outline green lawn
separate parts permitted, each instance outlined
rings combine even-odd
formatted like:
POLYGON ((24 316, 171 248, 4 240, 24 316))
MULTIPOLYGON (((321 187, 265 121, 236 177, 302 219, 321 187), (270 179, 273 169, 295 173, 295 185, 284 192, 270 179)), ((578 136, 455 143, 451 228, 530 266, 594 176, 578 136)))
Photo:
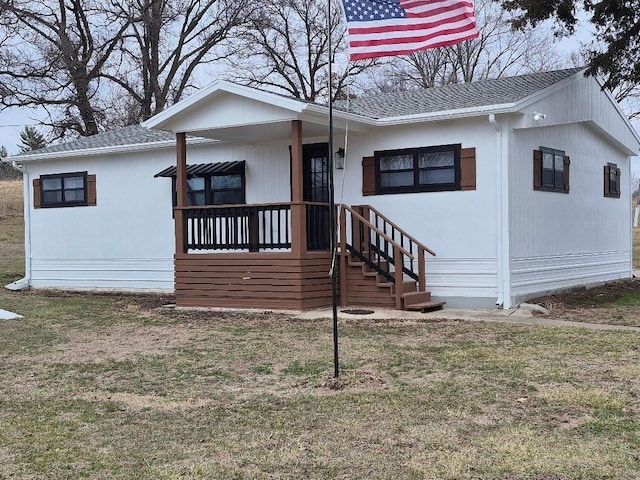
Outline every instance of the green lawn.
POLYGON ((609 479, 640 478, 640 332, 592 332, 584 330, 456 322, 349 321, 341 324, 342 381, 336 385, 332 381, 330 321, 300 321, 284 315, 187 312, 155 309, 168 299, 159 297, 1 292, 0 305, 26 315, 25 320, 0 323, 0 478, 114 478, 118 479, 245 478, 609 479))

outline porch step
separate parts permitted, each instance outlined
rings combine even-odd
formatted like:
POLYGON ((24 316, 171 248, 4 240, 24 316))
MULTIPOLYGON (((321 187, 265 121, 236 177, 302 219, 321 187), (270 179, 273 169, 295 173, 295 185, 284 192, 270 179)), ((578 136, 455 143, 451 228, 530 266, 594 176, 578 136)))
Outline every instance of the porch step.
MULTIPOLYGON (((410 294, 419 293, 415 290, 417 290, 417 282, 413 280, 409 280, 407 281, 403 281, 401 288, 401 290, 403 297, 406 295, 410 294)), ((396 288, 395 284, 393 284, 391 292, 393 294, 395 294, 396 290, 396 288)))
POLYGON ((416 311, 422 311, 422 312, 435 310, 440 309, 447 303, 444 301, 430 301, 426 302, 409 305, 405 305, 405 310, 416 311))
POLYGON ((443 301, 433 301, 431 297, 431 292, 427 291, 421 292, 410 292, 403 294, 403 307, 405 310, 420 311, 428 311, 440 309, 447 303, 443 301))
POLYGON ((412 292, 407 292, 402 295, 404 305, 407 306, 424 303, 432 301, 431 296, 431 292, 427 291, 417 292, 419 291, 410 291, 412 292))

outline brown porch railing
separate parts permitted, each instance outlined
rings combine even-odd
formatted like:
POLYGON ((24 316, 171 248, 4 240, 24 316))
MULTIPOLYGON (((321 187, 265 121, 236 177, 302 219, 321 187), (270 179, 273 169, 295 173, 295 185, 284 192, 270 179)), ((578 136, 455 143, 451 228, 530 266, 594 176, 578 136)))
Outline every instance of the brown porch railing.
MULTIPOLYGON (((184 252, 208 250, 246 250, 253 252, 270 249, 290 249, 292 245, 292 228, 291 203, 207 206, 176 208, 176 215, 182 215, 184 230, 184 252)), ((309 202, 303 202, 306 213, 307 231, 307 250, 328 250, 329 240, 328 204, 309 202)))
POLYGON ((183 208, 185 231, 185 251, 194 250, 247 250, 254 252, 264 249, 285 249, 291 247, 291 206, 288 202, 279 204, 208 206, 183 208))
POLYGON ((395 292, 396 307, 401 308, 403 290, 400 286, 404 280, 405 275, 417 282, 418 291, 426 291, 426 273, 425 254, 436 256, 434 252, 406 232, 370 205, 352 206, 341 205, 341 249, 348 252, 370 267, 383 277, 396 285, 395 292), (414 266, 414 260, 417 260, 417 272, 414 266))

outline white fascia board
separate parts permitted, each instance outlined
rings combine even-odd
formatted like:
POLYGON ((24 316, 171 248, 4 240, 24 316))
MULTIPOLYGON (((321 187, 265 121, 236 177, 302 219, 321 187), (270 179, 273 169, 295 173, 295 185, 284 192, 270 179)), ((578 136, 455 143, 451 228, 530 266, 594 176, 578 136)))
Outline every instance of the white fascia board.
MULTIPOLYGON (((333 110, 334 120, 334 125, 340 128, 347 128, 347 126, 357 132, 367 132, 371 127, 376 126, 376 120, 372 118, 362 116, 335 109, 333 110)), ((299 117, 300 120, 317 124, 328 124, 329 108, 318 105, 314 105, 306 109, 299 117)))
MULTIPOLYGON (((618 114, 623 120, 630 131, 638 143, 637 149, 640 149, 640 135, 633 126, 629 120, 627 116, 621 108, 620 105, 613 95, 609 90, 604 88, 604 81, 601 77, 597 76, 592 78, 594 78, 609 101, 613 106, 616 110, 618 114)), ((632 154, 637 156, 637 153, 632 154)))
POLYGON ((433 112, 393 117, 385 117, 374 120, 377 127, 434 121, 448 120, 481 116, 491 114, 516 113, 514 103, 504 104, 487 105, 476 107, 460 109, 433 112))
POLYGON ((595 133, 599 135, 606 140, 623 153, 628 156, 635 156, 639 154, 637 150, 634 151, 630 146, 624 144, 619 140, 603 128, 596 122, 591 120, 579 122, 583 124, 595 133))
MULTIPOLYGON (((376 125, 376 119, 349 112, 341 109, 334 108, 333 111, 334 118, 338 118, 368 125, 376 125)), ((315 104, 308 104, 305 111, 314 114, 323 115, 328 118, 329 113, 329 109, 327 106, 315 104)))
POLYGON ((189 109, 198 103, 209 97, 222 93, 230 93, 249 98, 299 113, 304 110, 306 103, 302 101, 281 96, 273 93, 255 89, 250 87, 243 86, 230 82, 222 80, 213 83, 151 118, 141 124, 144 128, 164 130, 163 125, 167 123, 171 118, 189 109))
MULTIPOLYGON (((45 160, 64 159, 100 155, 104 155, 166 149, 167 148, 175 148, 176 141, 162 141, 160 142, 152 142, 144 143, 103 147, 64 151, 7 157, 5 161, 14 161, 20 164, 27 162, 45 160)), ((217 140, 201 138, 187 139, 187 145, 195 145, 207 143, 221 143, 217 140)))

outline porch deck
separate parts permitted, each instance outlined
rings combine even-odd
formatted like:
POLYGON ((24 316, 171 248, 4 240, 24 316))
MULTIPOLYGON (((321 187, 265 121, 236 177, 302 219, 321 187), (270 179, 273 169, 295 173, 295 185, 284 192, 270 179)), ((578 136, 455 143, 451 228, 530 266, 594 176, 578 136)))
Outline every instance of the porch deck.
MULTIPOLYGON (((329 244, 328 204, 310 202, 250 205, 236 205, 175 208, 176 223, 180 225, 178 251, 175 256, 175 283, 176 301, 179 306, 303 310, 330 306, 332 302, 331 259, 329 244), (307 226, 296 236, 292 236, 292 211, 296 211, 307 226)), ((425 255, 432 252, 370 206, 351 207, 342 204, 338 208, 340 223, 339 251, 336 266, 339 276, 339 296, 341 305, 371 305, 401 309, 420 309, 440 306, 440 302, 433 302, 425 288, 425 255)))

